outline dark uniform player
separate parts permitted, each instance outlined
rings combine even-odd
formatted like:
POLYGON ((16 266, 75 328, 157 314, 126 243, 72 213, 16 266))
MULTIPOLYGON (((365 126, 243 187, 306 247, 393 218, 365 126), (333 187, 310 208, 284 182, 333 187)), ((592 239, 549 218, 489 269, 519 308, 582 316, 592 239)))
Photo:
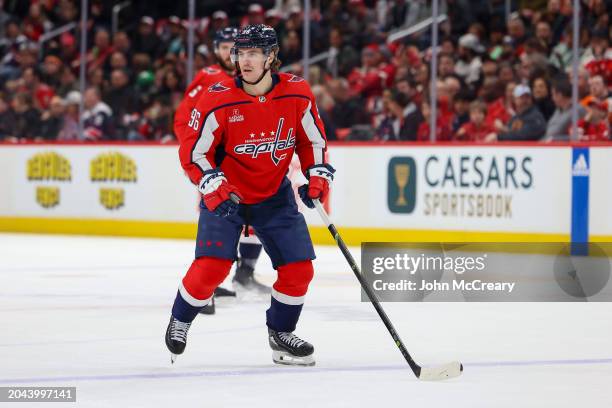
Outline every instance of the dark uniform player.
MULTIPOLYGON (((216 32, 213 43, 215 55, 218 63, 200 70, 189 85, 181 102, 177 108, 174 119, 174 131, 179 141, 183 139, 191 113, 200 97, 204 94, 211 85, 224 80, 232 78, 235 72, 235 68, 230 55, 238 29, 231 27, 226 27, 216 32)), ((254 276, 254 267, 261 251, 261 244, 255 235, 251 233, 250 237, 241 238, 239 249, 240 257, 234 278, 234 286, 238 289, 255 290, 261 293, 270 293, 270 288, 257 281, 254 276)), ((215 290, 215 296, 232 296, 236 294, 220 287, 215 290)), ((201 312, 205 314, 215 314, 214 298, 201 312)))
POLYGON ((325 162, 326 138, 311 90, 304 80, 294 75, 275 73, 280 63, 277 58, 278 46, 275 30, 265 25, 250 25, 237 34, 232 54, 239 75, 235 79, 221 82, 211 86, 193 109, 179 150, 182 166, 191 180, 203 195, 199 223, 195 259, 179 286, 166 334, 166 343, 174 358, 184 351, 188 329, 201 308, 208 303, 216 287, 224 280, 237 256, 236 247, 243 225, 252 225, 279 275, 272 290, 270 307, 265 315, 274 362, 283 364, 314 365, 313 346, 293 334, 301 312, 308 286, 313 276, 312 260, 315 255, 304 218, 298 211, 291 186, 286 174, 294 152, 299 156, 303 172, 310 182, 300 188, 300 194, 306 205, 313 207, 312 199, 325 199, 335 170, 325 162))

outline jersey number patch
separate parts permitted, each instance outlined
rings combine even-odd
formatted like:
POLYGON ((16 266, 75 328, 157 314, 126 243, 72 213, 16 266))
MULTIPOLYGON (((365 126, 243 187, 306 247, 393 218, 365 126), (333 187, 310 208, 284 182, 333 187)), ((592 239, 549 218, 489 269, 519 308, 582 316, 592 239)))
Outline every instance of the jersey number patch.
POLYGON ((197 131, 199 128, 200 124, 200 120, 201 114, 198 110, 194 109, 193 109, 190 116, 190 120, 187 125, 197 131))

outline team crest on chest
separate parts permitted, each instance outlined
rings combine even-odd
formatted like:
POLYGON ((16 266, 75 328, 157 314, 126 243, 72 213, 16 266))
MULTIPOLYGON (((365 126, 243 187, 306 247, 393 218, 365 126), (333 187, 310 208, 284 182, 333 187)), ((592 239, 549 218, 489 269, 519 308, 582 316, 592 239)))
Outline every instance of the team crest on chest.
POLYGON ((249 155, 253 158, 256 158, 263 154, 270 154, 270 158, 277 167, 281 161, 287 157, 287 152, 293 149, 295 145, 295 137, 293 134, 293 128, 288 128, 286 139, 281 138, 285 119, 281 117, 277 125, 276 131, 270 131, 269 135, 265 132, 252 132, 249 134, 250 140, 245 143, 234 146, 234 153, 242 155, 249 155))
POLYGON ((221 92, 229 90, 231 88, 223 86, 220 82, 217 82, 209 87, 208 90, 210 92, 221 92))

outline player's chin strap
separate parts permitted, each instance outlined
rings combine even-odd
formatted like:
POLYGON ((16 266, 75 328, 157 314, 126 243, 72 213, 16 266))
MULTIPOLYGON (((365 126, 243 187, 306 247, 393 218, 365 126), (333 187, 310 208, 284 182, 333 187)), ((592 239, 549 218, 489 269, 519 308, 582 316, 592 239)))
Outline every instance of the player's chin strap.
POLYGON ((264 69, 263 73, 260 76, 256 81, 252 82, 250 82, 244 79, 244 78, 242 75, 241 78, 242 82, 246 83, 250 85, 257 85, 264 77, 269 70, 269 67, 268 69, 264 69))

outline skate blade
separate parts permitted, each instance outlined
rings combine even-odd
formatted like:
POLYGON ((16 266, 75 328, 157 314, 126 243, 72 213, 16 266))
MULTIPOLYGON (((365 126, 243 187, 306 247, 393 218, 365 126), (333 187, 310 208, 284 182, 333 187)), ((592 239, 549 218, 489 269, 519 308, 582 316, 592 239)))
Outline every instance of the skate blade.
POLYGON ((177 354, 172 354, 171 352, 171 364, 174 364, 178 356, 177 354))
POLYGON ((279 351, 273 351, 273 362, 280 365, 299 366, 315 366, 315 361, 313 355, 305 356, 295 356, 285 352, 279 351))

